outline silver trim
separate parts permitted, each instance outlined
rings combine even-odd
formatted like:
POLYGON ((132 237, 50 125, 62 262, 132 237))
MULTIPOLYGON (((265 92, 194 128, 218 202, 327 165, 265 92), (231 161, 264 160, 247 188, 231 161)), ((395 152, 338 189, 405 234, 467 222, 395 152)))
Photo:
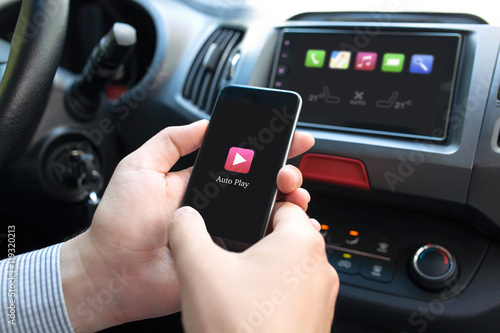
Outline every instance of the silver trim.
POLYGON ((210 61, 210 59, 212 56, 217 47, 217 44, 213 43, 208 47, 208 48, 202 61, 202 66, 205 68, 207 68, 210 61))
POLYGON ((412 259, 412 265, 416 272, 419 276, 427 279, 432 281, 445 280, 451 276, 452 276, 456 268, 455 260, 451 253, 447 249, 442 246, 434 244, 427 244, 427 245, 420 247, 414 255, 412 259), (443 275, 435 277, 427 275, 420 270, 417 263, 419 257, 421 253, 429 249, 437 249, 443 251, 447 256, 450 262, 449 268, 443 275))
POLYGON ((379 255, 369 253, 357 250, 355 250, 338 246, 329 244, 326 244, 326 248, 335 250, 343 252, 347 252, 358 255, 366 257, 368 257, 385 261, 390 262, 392 258, 379 255))
POLYGON ((491 139, 491 147, 494 152, 499 153, 500 153, 500 148, 498 143, 500 139, 500 118, 498 118, 495 123, 492 136, 491 139))
POLYGON ((230 80, 234 77, 236 69, 236 67, 241 57, 241 56, 240 52, 236 52, 232 57, 229 62, 229 70, 227 75, 226 80, 230 80))

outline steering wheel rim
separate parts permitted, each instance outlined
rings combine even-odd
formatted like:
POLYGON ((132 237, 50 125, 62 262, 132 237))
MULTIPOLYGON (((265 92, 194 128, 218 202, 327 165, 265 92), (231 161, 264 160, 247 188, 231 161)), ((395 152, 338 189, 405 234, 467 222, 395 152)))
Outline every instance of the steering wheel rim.
POLYGON ((54 77, 61 57, 66 34, 69 11, 69 0, 23 0, 21 9, 12 40, 10 51, 4 75, 0 84, 0 169, 4 166, 23 150, 30 138, 45 108, 54 77))

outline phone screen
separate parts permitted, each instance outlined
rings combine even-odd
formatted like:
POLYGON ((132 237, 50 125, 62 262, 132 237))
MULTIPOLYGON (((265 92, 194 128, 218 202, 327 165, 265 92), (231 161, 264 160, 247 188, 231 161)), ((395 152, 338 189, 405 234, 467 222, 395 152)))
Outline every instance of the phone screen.
POLYGON ((214 109, 207 132, 197 157, 183 200, 182 205, 188 205, 198 210, 204 219, 208 230, 212 236, 249 244, 257 242, 264 234, 276 196, 276 179, 278 172, 286 160, 300 110, 301 100, 298 94, 281 90, 254 88, 237 86, 228 86, 221 91, 214 109))

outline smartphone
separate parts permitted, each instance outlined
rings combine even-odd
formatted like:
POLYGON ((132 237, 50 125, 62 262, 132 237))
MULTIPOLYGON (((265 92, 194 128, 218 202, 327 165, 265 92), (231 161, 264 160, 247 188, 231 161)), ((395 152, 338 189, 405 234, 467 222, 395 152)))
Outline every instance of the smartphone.
POLYGON ((188 205, 198 210, 204 219, 209 233, 214 237, 245 244, 253 244, 263 237, 268 225, 277 194, 277 186, 276 182, 278 171, 285 165, 302 104, 300 95, 291 91, 231 85, 222 89, 218 96, 207 131, 197 156, 182 202, 183 206, 188 205))

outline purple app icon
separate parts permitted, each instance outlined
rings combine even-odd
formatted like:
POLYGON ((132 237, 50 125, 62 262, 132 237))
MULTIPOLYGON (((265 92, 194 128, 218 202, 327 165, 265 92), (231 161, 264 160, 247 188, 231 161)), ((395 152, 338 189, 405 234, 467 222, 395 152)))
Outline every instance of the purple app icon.
POLYGON ((432 71, 433 64, 434 60, 434 56, 430 55, 414 54, 411 59, 410 67, 409 71, 411 72, 409 73, 420 74, 430 74, 432 71))

